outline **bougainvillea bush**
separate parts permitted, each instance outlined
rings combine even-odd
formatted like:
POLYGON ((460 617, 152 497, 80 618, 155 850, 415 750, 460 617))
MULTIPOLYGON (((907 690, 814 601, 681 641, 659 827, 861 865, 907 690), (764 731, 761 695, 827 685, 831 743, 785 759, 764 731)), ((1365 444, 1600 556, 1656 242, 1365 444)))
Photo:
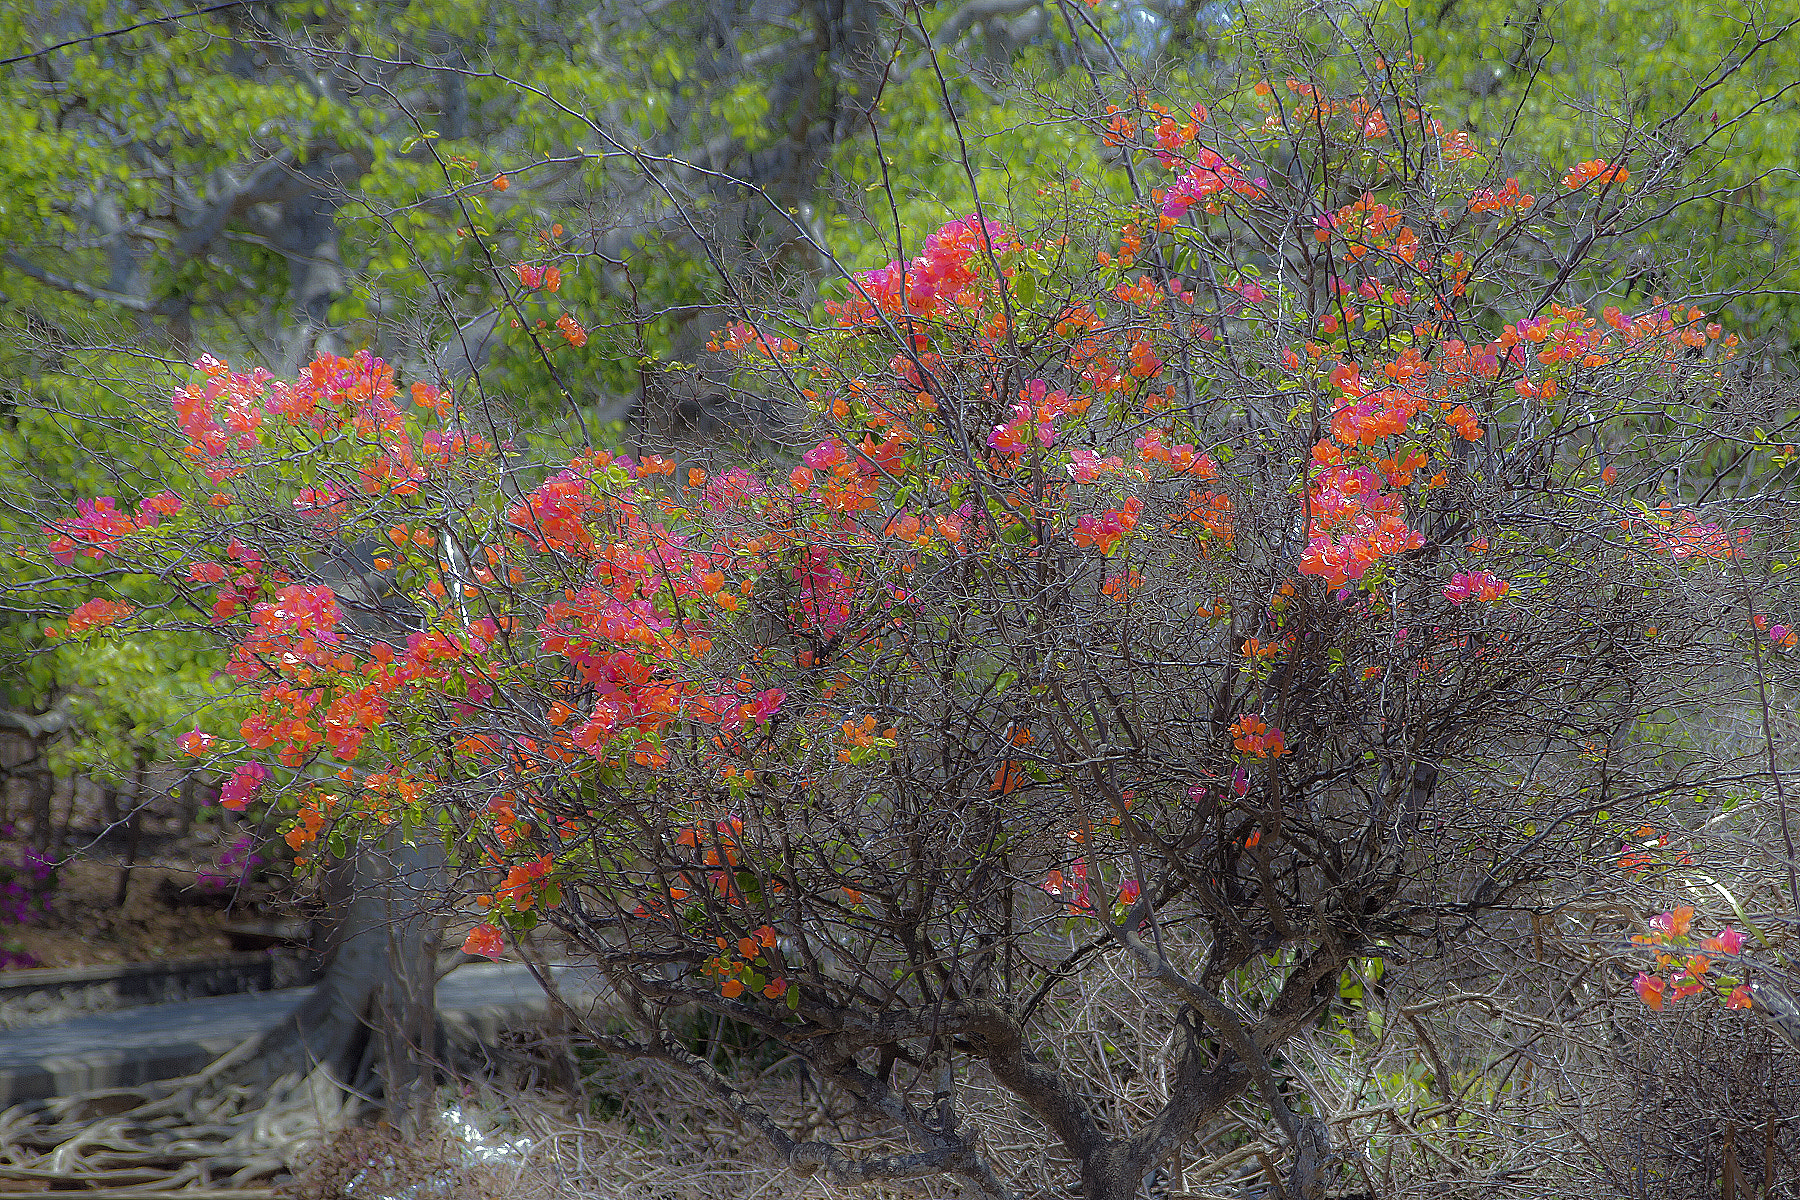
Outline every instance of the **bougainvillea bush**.
MULTIPOLYGON (((405 378, 368 354, 321 358, 292 380, 206 358, 174 396, 170 431, 189 483, 162 496, 96 499, 45 523, 45 566, 155 577, 167 603, 141 610, 101 593, 49 632, 66 639, 198 626, 229 644, 237 710, 185 737, 184 750, 228 776, 221 803, 273 812, 302 867, 340 855, 379 826, 447 846, 482 917, 465 949, 497 957, 515 932, 549 921, 616 987, 634 1032, 587 1031, 605 1050, 660 1060, 705 1082, 792 1167, 848 1181, 955 1176, 972 1193, 1004 1193, 987 1125, 1016 1109, 1051 1142, 1084 1197, 1131 1197, 1181 1148, 1225 1119, 1265 1123, 1291 1195, 1316 1197, 1353 1169, 1285 1045, 1344 1001, 1351 964, 1443 947, 1487 920, 1620 875, 1619 846, 1659 798, 1717 767, 1692 743, 1645 744, 1636 732, 1757 698, 1793 641, 1766 565, 1784 552, 1739 484, 1786 465, 1731 365, 1737 338, 1686 302, 1608 299, 1593 229, 1645 219, 1658 202, 1627 159, 1574 161, 1539 179, 1496 177, 1493 154, 1425 112, 1409 66, 1375 62, 1356 86, 1278 76, 1204 105, 1140 93, 1065 119, 1089 122, 1118 169, 1107 181, 1045 181, 1037 211, 960 215, 877 269, 844 272, 820 307, 741 312, 713 344, 743 390, 787 406, 802 440, 749 459, 583 448, 546 467, 518 448, 476 391, 405 378), (1088 1078, 1036 1050, 1069 990, 1100 963, 1141 972, 1167 1004, 1161 1057, 1088 1078), (793 1132, 743 1078, 690 1049, 676 1017, 698 1009, 732 1021, 828 1086, 889 1140, 879 1153, 793 1132), (1548 276, 1521 245, 1568 247, 1548 276)), ((580 361, 580 313, 561 313, 557 353, 580 361)), ((1589 984, 1624 995, 1628 975, 1589 984)))

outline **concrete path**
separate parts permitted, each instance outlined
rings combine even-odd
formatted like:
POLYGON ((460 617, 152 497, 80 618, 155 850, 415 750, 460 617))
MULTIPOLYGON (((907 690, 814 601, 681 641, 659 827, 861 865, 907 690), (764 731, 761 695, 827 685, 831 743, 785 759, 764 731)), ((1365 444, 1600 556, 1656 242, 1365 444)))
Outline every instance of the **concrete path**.
MULTIPOLYGON (((137 1007, 0 1034, 0 1108, 21 1101, 107 1087, 128 1087, 199 1071, 215 1058, 283 1019, 308 994, 306 987, 137 1007)), ((438 985, 439 1012, 455 1034, 490 1039, 502 1029, 524 1025, 544 1015, 549 1003, 527 968, 518 964, 471 964, 456 969, 438 985)), ((557 983, 571 1003, 594 1000, 599 991, 591 974, 563 968, 558 970, 557 983)))

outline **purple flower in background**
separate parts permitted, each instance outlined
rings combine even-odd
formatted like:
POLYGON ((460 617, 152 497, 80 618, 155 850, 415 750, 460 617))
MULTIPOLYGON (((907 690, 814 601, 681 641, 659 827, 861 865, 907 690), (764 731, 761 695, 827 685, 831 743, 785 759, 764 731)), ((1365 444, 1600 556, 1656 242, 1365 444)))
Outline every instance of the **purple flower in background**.
MULTIPOLYGON (((19 845, 17 857, 0 859, 0 925, 20 925, 29 923, 47 911, 49 893, 56 885, 55 865, 33 846, 19 845)), ((0 969, 37 966, 35 958, 21 950, 0 946, 0 969)), ((17 840, 16 829, 10 824, 0 825, 0 841, 13 842, 17 840)))
POLYGON ((253 853, 254 839, 248 834, 237 839, 220 853, 217 870, 202 870, 197 876, 196 882, 203 890, 220 891, 241 887, 251 882, 257 868, 265 863, 265 859, 253 853))

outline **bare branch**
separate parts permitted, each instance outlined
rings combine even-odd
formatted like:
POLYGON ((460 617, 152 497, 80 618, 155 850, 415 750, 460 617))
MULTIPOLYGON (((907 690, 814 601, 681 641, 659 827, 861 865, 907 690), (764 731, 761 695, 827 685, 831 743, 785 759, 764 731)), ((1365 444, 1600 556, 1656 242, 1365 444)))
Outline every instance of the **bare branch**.
POLYGON ((179 307, 168 301, 155 301, 98 287, 51 272, 14 252, 8 250, 5 254, 6 263, 31 278, 47 286, 99 303, 115 305, 136 312, 157 315, 173 315, 179 307))

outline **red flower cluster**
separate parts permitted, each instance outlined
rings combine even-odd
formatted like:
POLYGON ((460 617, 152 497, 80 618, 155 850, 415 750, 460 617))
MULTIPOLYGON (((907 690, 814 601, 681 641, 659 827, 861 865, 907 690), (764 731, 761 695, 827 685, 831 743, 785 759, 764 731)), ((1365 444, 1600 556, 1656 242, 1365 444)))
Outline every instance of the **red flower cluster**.
POLYGON ((1227 160, 1209 148, 1201 147, 1199 154, 1165 192, 1162 200, 1161 217, 1164 228, 1169 228, 1181 220, 1194 205, 1226 192, 1253 198, 1262 196, 1265 181, 1248 179, 1235 162, 1227 160))
POLYGON ((1700 940, 1697 953, 1684 956, 1681 952, 1694 947, 1690 930, 1695 911, 1692 906, 1680 906, 1650 918, 1651 933, 1633 936, 1633 944, 1656 949, 1656 971, 1638 973, 1632 985, 1643 1004, 1654 1010, 1704 990, 1710 982, 1725 994, 1725 1007, 1748 1009, 1754 1007, 1750 986, 1727 974, 1711 981, 1708 974, 1716 968, 1712 957, 1737 958, 1746 942, 1745 935, 1729 926, 1716 935, 1700 940))
POLYGON ((1119 541, 1134 531, 1143 502, 1134 496, 1126 499, 1118 509, 1109 510, 1097 516, 1085 515, 1079 517, 1071 538, 1077 547, 1096 547, 1102 555, 1110 556, 1119 541))
POLYGON ((1443 595, 1454 605, 1459 606, 1471 600, 1487 602, 1498 600, 1508 594, 1511 585, 1489 572, 1484 570, 1471 573, 1459 573, 1453 576, 1451 583, 1443 589, 1443 595))
POLYGON ((1247 713, 1238 717, 1230 728, 1234 747, 1248 759, 1277 759, 1288 753, 1285 743, 1285 736, 1282 730, 1268 726, 1260 714, 1247 713))
POLYGON ((69 614, 66 625, 66 633, 73 636, 91 629, 108 625, 136 611, 131 605, 107 600, 103 598, 95 598, 80 605, 69 614))
POLYGON ((978 308, 977 297, 969 290, 977 281, 989 250, 997 256, 1018 246, 1017 241, 1005 227, 974 215, 946 224, 927 238, 921 254, 909 261, 896 260, 885 267, 857 274, 858 289, 850 300, 826 306, 843 326, 879 323, 878 313, 910 313, 922 316, 942 316, 957 308, 978 308))
POLYGON ((1508 178, 1504 187, 1498 192, 1487 189, 1480 190, 1469 197, 1468 205, 1470 213, 1481 213, 1505 210, 1528 211, 1534 206, 1534 197, 1522 191, 1517 178, 1508 178))
POLYGON ((119 510, 113 497, 101 497, 96 499, 77 501, 77 518, 44 526, 54 560, 60 565, 71 565, 77 555, 97 560, 116 550, 123 538, 140 528, 130 515, 119 510))
POLYGON ((1569 169, 1562 178, 1563 185, 1570 190, 1578 189, 1593 181, 1603 184, 1615 182, 1622 183, 1629 179, 1629 172, 1622 166, 1612 166, 1604 158, 1582 162, 1569 169))

